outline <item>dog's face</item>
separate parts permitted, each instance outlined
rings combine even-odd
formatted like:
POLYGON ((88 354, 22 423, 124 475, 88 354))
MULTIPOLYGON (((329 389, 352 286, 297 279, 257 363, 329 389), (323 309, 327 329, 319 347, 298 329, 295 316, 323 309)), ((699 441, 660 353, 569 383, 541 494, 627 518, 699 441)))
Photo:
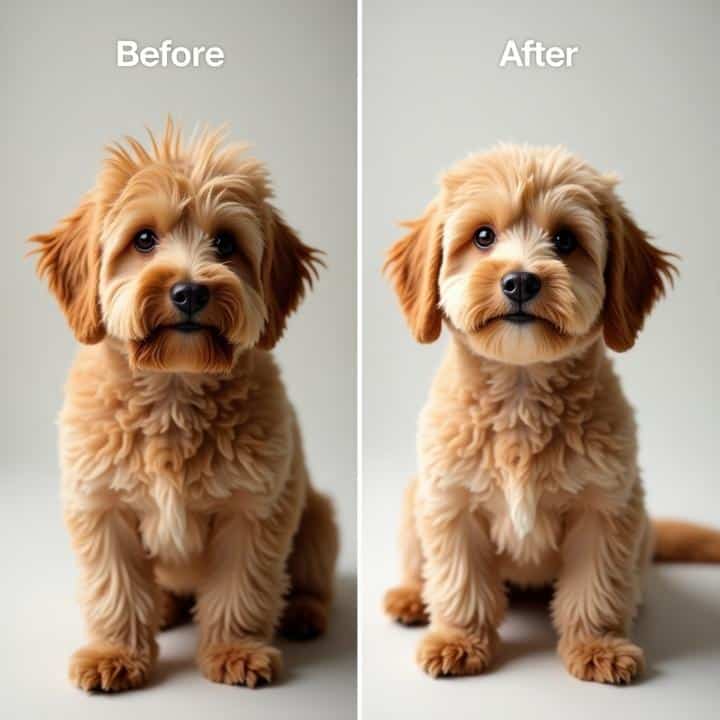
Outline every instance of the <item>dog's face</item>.
POLYGON ((631 347, 650 309, 674 271, 668 255, 650 244, 614 192, 615 178, 602 175, 562 149, 503 146, 489 153, 470 157, 444 175, 440 193, 419 219, 408 224, 412 231, 390 248, 386 266, 416 339, 428 343, 438 337, 443 319, 474 353, 499 361, 516 364, 554 361, 577 352, 603 334, 607 345, 620 352, 631 347))
POLYGON ((270 349, 282 334, 287 315, 295 309, 311 281, 318 261, 316 251, 302 244, 270 203, 271 193, 266 172, 257 161, 243 157, 240 145, 221 149, 222 133, 205 131, 183 148, 179 132, 169 123, 160 142, 151 137, 151 149, 147 150, 134 140, 128 140, 128 148, 112 146, 96 185, 73 214, 64 219, 53 232, 32 238, 39 246, 38 273, 46 277, 80 342, 95 343, 108 336, 125 348, 131 365, 140 370, 223 373, 230 371, 239 352, 257 345, 270 349))

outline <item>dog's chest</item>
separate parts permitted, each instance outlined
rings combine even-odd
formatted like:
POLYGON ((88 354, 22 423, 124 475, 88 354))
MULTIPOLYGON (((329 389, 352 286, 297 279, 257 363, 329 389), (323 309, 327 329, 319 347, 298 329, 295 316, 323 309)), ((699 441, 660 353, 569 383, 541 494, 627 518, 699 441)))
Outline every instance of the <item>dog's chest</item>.
POLYGON ((248 412, 218 401, 210 388, 204 393, 182 388, 168 388, 164 395, 150 398, 138 392, 116 412, 114 433, 120 437, 126 449, 115 453, 112 487, 137 515, 143 542, 150 555, 166 561, 181 562, 202 552, 205 546, 214 513, 229 503, 242 503, 249 495, 246 490, 249 483, 237 460, 246 445, 241 431, 248 412))
POLYGON ((171 420, 162 432, 145 432, 137 440, 137 446, 124 468, 119 468, 113 486, 136 513, 139 519, 139 529, 144 545, 151 556, 165 560, 180 561, 201 553, 205 545, 212 515, 229 494, 213 487, 213 477, 227 475, 226 460, 217 457, 214 440, 208 431, 187 426, 179 427, 171 420))
POLYGON ((167 561, 183 561, 202 552, 205 546, 210 522, 210 514, 194 509, 185 493, 166 478, 159 478, 151 482, 146 498, 133 505, 140 519, 139 530, 145 547, 151 556, 167 561))
POLYGON ((487 521, 491 539, 498 553, 506 558, 509 566, 517 568, 537 567, 553 562, 561 545, 564 524, 563 520, 566 498, 563 492, 530 491, 527 497, 522 495, 524 488, 520 487, 514 492, 521 497, 509 500, 507 491, 503 488, 498 488, 490 494, 479 510, 487 521))
POLYGON ((550 394, 526 393, 520 388, 501 397, 457 395, 442 403, 431 404, 424 412, 420 429, 420 453, 423 472, 430 481, 442 485, 460 485, 469 490, 473 510, 486 518, 492 539, 499 553, 507 555, 519 564, 537 564, 557 551, 561 538, 564 513, 570 498, 581 490, 580 475, 572 471, 584 430, 582 414, 570 412, 567 402, 550 394))

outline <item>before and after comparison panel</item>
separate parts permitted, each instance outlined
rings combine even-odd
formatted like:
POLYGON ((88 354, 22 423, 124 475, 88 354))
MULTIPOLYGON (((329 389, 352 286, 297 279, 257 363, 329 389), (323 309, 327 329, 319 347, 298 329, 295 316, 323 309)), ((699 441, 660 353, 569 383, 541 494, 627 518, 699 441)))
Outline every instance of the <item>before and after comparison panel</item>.
POLYGON ((145 2, 0 0, 4 98, 3 301, 0 526, 4 542, 0 713, 7 718, 283 718, 343 720, 488 718, 715 718, 720 697, 720 514, 717 371, 718 245, 714 228, 720 111, 716 3, 425 0, 229 0, 145 2))

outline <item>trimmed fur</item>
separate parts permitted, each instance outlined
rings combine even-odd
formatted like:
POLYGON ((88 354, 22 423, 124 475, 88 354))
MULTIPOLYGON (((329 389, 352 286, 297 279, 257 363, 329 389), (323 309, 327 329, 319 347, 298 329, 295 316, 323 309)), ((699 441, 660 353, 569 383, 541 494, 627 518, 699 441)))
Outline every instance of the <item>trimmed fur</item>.
POLYGON ((421 343, 436 339, 444 322, 452 339, 418 423, 419 476, 412 480, 406 498, 401 535, 404 583, 386 596, 386 611, 405 624, 432 623, 417 652, 420 665, 433 676, 481 673, 490 663, 505 607, 507 583, 525 587, 554 584, 553 620, 559 634, 559 651, 570 673, 582 679, 614 683, 629 682, 643 667, 642 651, 626 639, 641 596, 641 577, 653 550, 638 466, 635 421, 604 346, 623 351, 632 346, 649 312, 675 271, 670 255, 653 246, 614 192, 615 179, 600 174, 562 149, 502 146, 489 153, 471 156, 444 175, 437 198, 388 253, 386 267, 412 332, 421 343), (512 308, 502 292, 499 280, 509 271, 533 272, 543 281, 540 293, 527 304, 536 320, 518 326, 502 319, 512 308), (550 238, 561 229, 571 229, 579 245, 569 256, 557 255, 550 238), (471 240, 475 230, 484 224, 493 227, 497 241, 488 249, 477 249, 471 240))
POLYGON ((111 149, 95 188, 53 232, 32 238, 38 245, 38 273, 46 279, 82 346, 70 373, 59 426, 64 514, 81 570, 81 589, 90 642, 70 659, 70 680, 85 690, 123 690, 146 683, 157 654, 156 631, 182 621, 194 596, 200 633, 198 663, 211 681, 252 686, 273 680, 280 669, 280 652, 270 645, 276 628, 304 637, 324 631, 331 597, 338 536, 329 499, 313 490, 306 468, 299 428, 269 348, 277 342, 315 273, 319 252, 303 244, 270 203, 271 193, 266 171, 239 146, 221 147, 222 133, 204 131, 186 146, 170 120, 160 141, 151 136, 150 150, 133 139, 111 149), (184 280, 206 284, 211 299, 195 318, 205 329, 185 334, 173 326, 182 319, 169 298, 171 285, 184 280), (238 250, 228 260, 217 257, 211 240, 219 231, 232 234, 238 250), (150 253, 139 253, 133 246, 133 236, 142 228, 152 228, 159 241, 150 253))

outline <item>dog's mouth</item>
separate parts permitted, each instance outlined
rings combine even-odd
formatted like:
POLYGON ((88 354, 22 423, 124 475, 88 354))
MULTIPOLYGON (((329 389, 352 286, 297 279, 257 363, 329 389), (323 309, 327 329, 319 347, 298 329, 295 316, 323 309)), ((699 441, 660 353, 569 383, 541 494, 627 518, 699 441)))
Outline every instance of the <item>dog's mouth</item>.
POLYGON ((156 325, 144 339, 130 341, 131 364, 142 370, 177 372, 228 373, 233 366, 235 355, 235 347, 217 327, 187 320, 181 322, 156 325))
POLYGON ((499 319, 518 325, 531 323, 539 320, 540 319, 536 316, 521 310, 511 313, 509 313, 498 318, 499 319))
POLYGON ((227 342, 220 330, 216 326, 201 323, 189 320, 179 322, 160 324, 154 327, 146 337, 139 341, 141 345, 147 345, 151 344, 162 336, 169 333, 175 334, 192 335, 206 334, 214 341, 227 342))
POLYGON ((175 330, 184 333, 193 333, 203 331, 217 332, 217 330, 211 326, 191 321, 184 321, 175 324, 163 326, 163 329, 175 330))
POLYGON ((508 313, 492 317, 483 322, 476 328, 476 333, 496 323, 501 322, 509 323, 516 326, 534 325, 543 325, 549 328, 558 335, 567 335, 566 331, 548 318, 519 309, 508 313))

